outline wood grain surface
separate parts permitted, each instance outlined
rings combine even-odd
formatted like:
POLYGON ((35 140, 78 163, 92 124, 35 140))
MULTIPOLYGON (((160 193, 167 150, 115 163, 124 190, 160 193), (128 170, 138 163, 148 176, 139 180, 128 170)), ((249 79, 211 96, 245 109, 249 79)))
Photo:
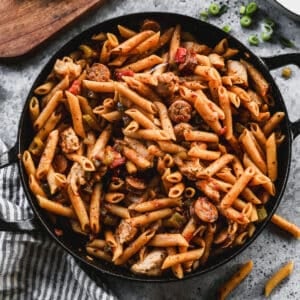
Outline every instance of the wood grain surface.
POLYGON ((48 38, 79 17, 93 8, 99 6, 105 2, 105 0, 0 0, 0 58, 11 58, 21 56, 29 52, 48 38))

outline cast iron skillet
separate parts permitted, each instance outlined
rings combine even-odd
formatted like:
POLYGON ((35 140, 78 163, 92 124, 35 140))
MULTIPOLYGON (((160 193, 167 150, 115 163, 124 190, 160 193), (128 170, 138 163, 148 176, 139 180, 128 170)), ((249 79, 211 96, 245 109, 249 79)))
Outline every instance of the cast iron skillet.
MULTIPOLYGON (((17 161, 23 187, 26 195, 37 218, 53 239, 75 258, 82 263, 83 266, 90 267, 94 270, 98 271, 99 275, 104 273, 127 279, 148 282, 160 282, 173 281, 177 280, 171 273, 167 273, 162 277, 154 278, 134 275, 128 270, 102 261, 92 262, 86 259, 84 251, 80 251, 83 247, 84 239, 72 232, 59 237, 54 234, 54 226, 48 219, 45 213, 37 204, 33 195, 30 191, 28 185, 28 179, 21 162, 17 160, 17 154, 22 153, 28 146, 33 136, 33 130, 31 129, 28 111, 28 106, 29 100, 33 95, 34 88, 43 82, 49 74, 56 59, 68 54, 86 40, 96 33, 109 31, 114 33, 118 24, 138 29, 139 24, 146 18, 150 18, 158 21, 164 27, 168 27, 173 26, 178 23, 182 24, 183 30, 190 32, 198 38, 200 42, 213 46, 223 38, 228 38, 230 47, 236 48, 240 50, 239 57, 244 58, 255 66, 263 75, 270 84, 275 103, 274 111, 283 111, 287 114, 286 107, 278 88, 270 74, 269 70, 286 64, 293 63, 300 66, 300 54, 292 54, 280 55, 275 57, 259 58, 235 38, 214 26, 194 18, 182 15, 169 13, 155 12, 153 13, 140 13, 123 16, 103 22, 85 31, 70 41, 57 52, 46 65, 36 80, 31 89, 24 106, 19 125, 17 140, 16 144, 6 155, 6 162, 2 163, 2 168, 6 165, 17 161)), ((281 125, 282 131, 286 136, 284 144, 280 146, 279 165, 279 177, 276 183, 277 193, 275 198, 269 201, 266 207, 268 212, 268 216, 266 220, 257 225, 257 229, 254 235, 245 244, 238 248, 234 248, 222 255, 211 259, 206 265, 191 273, 185 275, 185 278, 190 278, 194 276, 206 273, 226 263, 247 248, 263 230, 278 206, 284 192, 286 185, 290 168, 291 156, 291 147, 292 141, 300 132, 300 120, 292 124, 287 116, 281 125)))

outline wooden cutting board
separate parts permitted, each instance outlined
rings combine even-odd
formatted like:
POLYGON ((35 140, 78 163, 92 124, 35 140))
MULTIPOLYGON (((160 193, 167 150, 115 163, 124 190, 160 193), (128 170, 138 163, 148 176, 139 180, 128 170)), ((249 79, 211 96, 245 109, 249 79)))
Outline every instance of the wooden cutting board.
POLYGON ((29 52, 67 25, 74 21, 82 15, 92 9, 103 4, 106 0, 0 0, 0 58, 11 58, 21 56, 29 52))

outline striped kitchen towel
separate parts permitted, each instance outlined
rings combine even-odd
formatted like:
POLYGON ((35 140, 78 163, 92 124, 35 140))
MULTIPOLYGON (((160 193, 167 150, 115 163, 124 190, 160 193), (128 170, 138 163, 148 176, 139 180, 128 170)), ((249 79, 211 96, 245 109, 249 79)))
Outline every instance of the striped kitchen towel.
MULTIPOLYGON (((45 300, 49 299, 53 300, 60 299, 68 300, 81 299, 100 299, 111 300, 116 299, 106 286, 100 279, 89 272, 87 273, 80 267, 76 261, 59 246, 44 232, 35 230, 33 221, 34 216, 23 192, 18 175, 18 169, 16 164, 0 169, 0 299, 19 300, 45 300), (20 224, 19 230, 12 230, 10 224, 20 224)), ((0 139, 0 154, 7 149, 0 139)))

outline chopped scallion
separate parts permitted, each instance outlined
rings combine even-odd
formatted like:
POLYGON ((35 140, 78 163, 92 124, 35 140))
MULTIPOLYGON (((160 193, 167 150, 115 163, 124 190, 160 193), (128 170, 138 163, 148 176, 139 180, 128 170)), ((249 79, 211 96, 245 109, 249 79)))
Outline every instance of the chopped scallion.
POLYGON ((257 2, 250 2, 246 7, 246 9, 245 14, 247 15, 251 15, 255 12, 257 11, 258 7, 256 3, 257 2))
POLYGON ((289 48, 293 48, 295 46, 293 42, 286 38, 282 36, 280 36, 279 39, 280 43, 284 46, 289 48))
POLYGON ((269 41, 271 38, 273 34, 273 30, 271 26, 265 23, 262 26, 262 30, 261 37, 263 41, 269 41))
POLYGON ((209 15, 207 11, 202 11, 200 14, 200 16, 201 20, 207 21, 205 20, 207 20, 209 15))
POLYGON ((259 39, 257 35, 250 35, 248 39, 249 44, 254 46, 258 46, 259 44, 259 39))
POLYGON ((273 30, 276 24, 272 19, 268 18, 267 17, 264 21, 264 25, 265 24, 269 25, 273 30))
POLYGON ((231 26, 229 25, 224 25, 222 29, 223 31, 227 33, 231 31, 231 26))
POLYGON ((245 6, 241 6, 240 9, 240 14, 243 15, 244 15, 246 11, 246 7, 245 6))
POLYGON ((251 17, 250 17, 246 15, 244 16, 240 19, 240 23, 242 27, 249 27, 251 25, 252 21, 251 17))
POLYGON ((220 10, 220 6, 218 4, 214 3, 210 4, 210 5, 208 9, 209 14, 213 15, 214 16, 220 15, 219 14, 220 10))

